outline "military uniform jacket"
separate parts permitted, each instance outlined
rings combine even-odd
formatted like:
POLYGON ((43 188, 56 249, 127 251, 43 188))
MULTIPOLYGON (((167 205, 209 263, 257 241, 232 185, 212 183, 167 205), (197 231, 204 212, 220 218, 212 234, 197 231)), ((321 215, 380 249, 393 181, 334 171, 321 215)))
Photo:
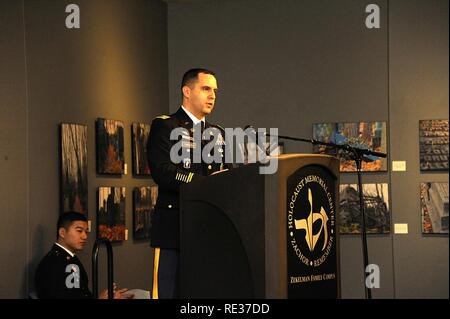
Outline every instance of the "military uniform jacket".
MULTIPOLYGON (((35 277, 36 291, 39 299, 91 299, 93 297, 88 287, 88 276, 83 266, 76 255, 73 257, 55 243, 50 251, 42 260, 38 266, 35 277), (67 278, 71 275, 74 270, 79 270, 79 288, 74 287, 72 288, 67 287, 66 282, 67 278), (70 265, 75 265, 78 267, 66 267, 70 265), (65 271, 69 268, 68 272, 65 271)), ((76 282, 72 278, 68 278, 70 283, 76 282)))
MULTIPOLYGON (((152 177, 158 186, 158 196, 154 213, 152 217, 151 240, 151 245, 154 247, 179 249, 179 191, 181 185, 195 181, 222 169, 231 167, 223 162, 219 163, 204 163, 203 159, 200 163, 194 163, 193 156, 194 151, 199 147, 205 146, 209 141, 202 141, 200 145, 194 139, 194 133, 196 129, 200 129, 200 125, 194 127, 191 119, 181 107, 177 112, 169 116, 160 116, 154 119, 152 123, 147 147, 149 164, 152 177), (181 139, 181 145, 185 150, 187 155, 178 163, 172 163, 170 156, 170 150, 176 143, 180 143, 181 139), (180 127, 186 129, 187 134, 182 135, 178 140, 171 140, 170 137, 172 130, 180 127)), ((223 160, 225 147, 224 134, 223 129, 218 126, 205 122, 205 129, 212 127, 219 129, 221 133, 220 139, 217 139, 215 143, 221 145, 220 155, 223 160)))

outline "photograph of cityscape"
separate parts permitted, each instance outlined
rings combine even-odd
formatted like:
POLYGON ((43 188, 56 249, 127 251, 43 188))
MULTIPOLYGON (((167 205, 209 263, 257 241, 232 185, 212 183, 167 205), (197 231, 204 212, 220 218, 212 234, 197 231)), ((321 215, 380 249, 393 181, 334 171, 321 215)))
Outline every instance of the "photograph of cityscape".
POLYGON ((440 183, 436 182, 426 182, 420 184, 420 197, 421 205, 422 227, 422 233, 429 234, 449 234, 449 184, 444 182, 440 183))
POLYGON ((420 171, 448 171, 449 167, 449 120, 420 120, 419 125, 420 171))
MULTIPOLYGON (((374 184, 362 184, 366 219, 366 233, 381 234, 390 232, 390 223, 389 196, 387 183, 378 183, 374 184)), ((341 234, 361 234, 361 217, 358 188, 357 184, 340 184, 340 202, 339 225, 341 234)))
MULTIPOLYGON (((324 142, 339 144, 349 144, 354 147, 385 153, 387 152, 387 143, 386 122, 361 122, 357 123, 323 123, 313 124, 313 139, 324 142)), ((326 146, 314 145, 313 152, 316 153, 327 154, 339 157, 341 161, 340 168, 340 172, 352 172, 356 171, 356 166, 354 161, 344 152, 340 150, 332 149, 326 146)), ((362 171, 387 171, 386 158, 367 158, 362 164, 362 171)))
POLYGON ((121 241, 125 240, 125 187, 99 187, 98 194, 98 209, 97 216, 98 238, 105 238, 111 241, 121 241))
POLYGON ((156 203, 158 192, 158 188, 156 185, 149 187, 135 187, 133 191, 133 239, 150 239, 150 233, 151 219, 156 203))

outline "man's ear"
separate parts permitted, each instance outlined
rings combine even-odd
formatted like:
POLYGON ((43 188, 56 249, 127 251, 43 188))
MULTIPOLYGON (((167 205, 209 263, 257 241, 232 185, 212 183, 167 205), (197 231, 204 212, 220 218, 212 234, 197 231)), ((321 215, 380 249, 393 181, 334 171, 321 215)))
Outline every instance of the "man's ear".
POLYGON ((182 89, 183 95, 185 98, 189 98, 190 96, 190 89, 186 84, 182 89))
POLYGON ((59 237, 64 239, 65 238, 66 230, 64 227, 61 227, 58 229, 58 233, 59 237))

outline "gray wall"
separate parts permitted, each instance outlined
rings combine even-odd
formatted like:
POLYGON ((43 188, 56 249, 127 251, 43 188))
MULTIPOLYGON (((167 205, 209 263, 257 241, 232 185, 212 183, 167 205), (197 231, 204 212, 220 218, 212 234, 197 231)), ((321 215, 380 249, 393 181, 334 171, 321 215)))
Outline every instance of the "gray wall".
MULTIPOLYGON (((166 4, 157 0, 95 0, 77 0, 81 13, 81 29, 70 29, 65 28, 65 6, 75 1, 1 1, 0 2, 0 47, 1 67, 0 78, 1 132, 0 145, 3 177, 1 204, 2 225, 0 246, 2 267, 0 297, 9 298, 27 297, 27 292, 34 289, 33 276, 38 262, 50 248, 55 239, 55 226, 59 211, 59 179, 58 128, 60 122, 79 123, 88 125, 88 172, 89 200, 88 213, 93 229, 87 248, 79 255, 90 276, 90 256, 96 228, 96 191, 99 186, 126 186, 126 226, 129 231, 129 241, 114 245, 115 279, 121 286, 150 290, 152 282, 152 252, 148 241, 134 242, 132 234, 132 187, 152 185, 151 178, 133 178, 131 159, 131 122, 149 123, 157 114, 166 113, 168 102, 166 4), (95 173, 95 120, 99 117, 122 120, 125 126, 125 159, 129 173, 120 177, 106 177, 95 173)), ((106 266, 100 273, 100 289, 106 285, 106 266)), ((107 258, 103 248, 100 253, 101 270, 107 258)))
MULTIPOLYGON (((387 121, 389 137, 389 160, 407 160, 408 171, 403 173, 390 172, 368 173, 363 176, 363 182, 384 182, 390 184, 390 201, 393 223, 409 223, 409 235, 371 235, 368 239, 369 262, 379 264, 381 271, 381 288, 373 291, 374 298, 448 298, 448 236, 422 236, 420 226, 419 182, 427 180, 436 181, 448 181, 448 174, 420 174, 418 162, 418 119, 448 118, 448 1, 356 1, 352 0, 332 1, 285 0, 281 1, 235 0, 213 1, 168 1, 169 78, 170 110, 174 111, 179 105, 179 83, 182 73, 188 68, 195 66, 210 68, 217 72, 219 83, 218 101, 210 120, 227 127, 244 126, 249 123, 257 127, 278 127, 283 135, 311 137, 312 124, 322 122, 387 121), (381 29, 367 29, 365 25, 365 6, 370 3, 379 4, 381 11, 381 29)), ((360 237, 341 235, 342 294, 344 298, 364 298, 362 250, 360 237)), ((287 152, 312 152, 312 147, 304 144, 286 143, 287 152)), ((341 183, 356 183, 356 175, 352 173, 341 174, 341 183)))
POLYGON ((449 118, 448 72, 449 68, 448 31, 449 24, 448 15, 448 1, 390 1, 390 79, 390 127, 391 137, 390 142, 392 160, 407 160, 407 172, 391 174, 391 186, 393 217, 394 223, 409 223, 409 235, 398 235, 394 237, 394 254, 396 293, 396 298, 449 298, 449 236, 421 235, 421 219, 418 213, 420 203, 418 194, 420 182, 448 182, 448 174, 434 173, 419 173, 419 157, 418 132, 419 120, 449 118))
POLYGON ((19 297, 25 294, 27 285, 23 282, 27 275, 26 265, 27 261, 29 225, 28 204, 29 191, 27 186, 28 174, 28 156, 27 145, 28 141, 26 79, 24 39, 23 6, 22 1, 0 1, 0 175, 2 182, 0 186, 0 212, 2 220, 0 224, 0 262, 2 271, 0 277, 0 298, 11 297, 19 297))

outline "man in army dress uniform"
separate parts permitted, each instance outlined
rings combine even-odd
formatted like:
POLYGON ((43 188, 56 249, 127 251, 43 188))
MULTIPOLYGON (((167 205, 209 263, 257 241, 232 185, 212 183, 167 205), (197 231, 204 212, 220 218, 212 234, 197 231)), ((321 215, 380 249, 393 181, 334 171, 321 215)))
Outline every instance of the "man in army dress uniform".
MULTIPOLYGON (((82 264, 74 252, 82 250, 87 242, 88 232, 88 223, 85 215, 75 212, 67 212, 60 215, 57 225, 57 240, 53 245, 50 251, 41 261, 38 266, 35 276, 35 280, 37 297, 41 299, 92 299, 93 296, 88 287, 88 276, 82 264)), ((114 299, 128 299, 133 296, 124 297, 121 295, 129 289, 123 289, 117 290, 115 286, 114 291, 114 299)), ((108 295, 107 290, 103 290, 100 294, 99 299, 107 299, 108 295)))
POLYGON ((153 298, 178 298, 179 257, 179 193, 180 185, 194 181, 223 170, 228 167, 224 162, 224 132, 222 128, 205 121, 205 117, 211 113, 214 107, 217 93, 217 81, 213 72, 205 69, 191 69, 184 74, 181 85, 182 97, 182 105, 175 114, 159 116, 153 119, 147 147, 149 164, 152 177, 158 185, 158 197, 152 221, 151 245, 154 249, 154 257, 153 298), (221 160, 207 164, 202 157, 200 161, 195 160, 194 152, 198 154, 209 140, 197 140, 194 136, 202 136, 195 130, 206 130, 212 134, 213 129, 220 132, 214 143, 220 146, 217 153, 211 155, 219 156, 221 160), (177 162, 171 161, 171 149, 177 142, 185 152, 186 156, 177 162), (180 135, 181 140, 170 140, 171 131, 182 128, 185 133, 180 135))

